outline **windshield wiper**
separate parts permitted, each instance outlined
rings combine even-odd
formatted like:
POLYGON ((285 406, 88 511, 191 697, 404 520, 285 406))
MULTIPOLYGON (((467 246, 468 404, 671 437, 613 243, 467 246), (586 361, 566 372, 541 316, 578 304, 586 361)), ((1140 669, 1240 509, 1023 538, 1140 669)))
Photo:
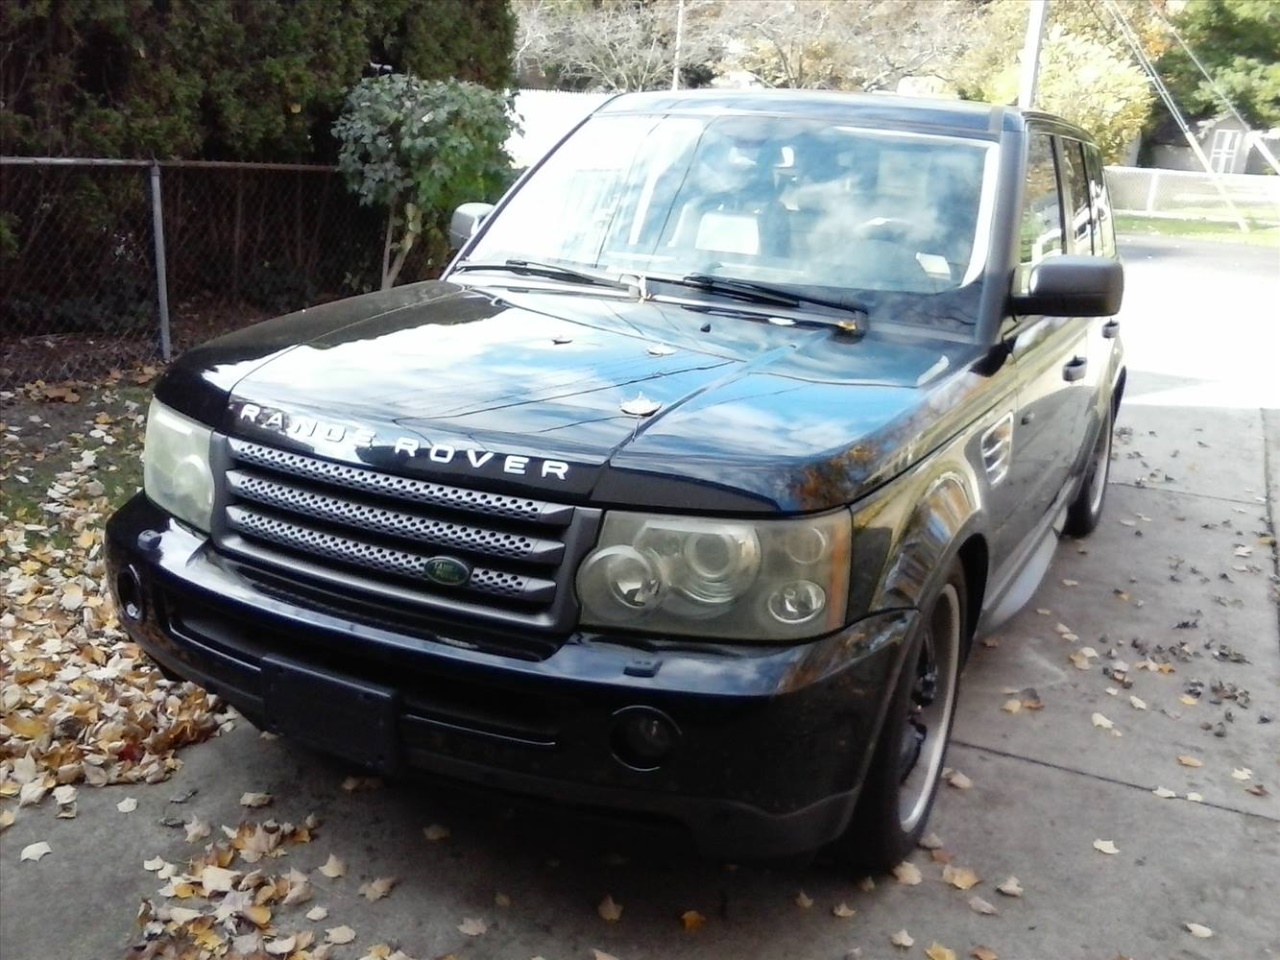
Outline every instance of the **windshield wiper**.
POLYGON ((852 300, 834 300, 764 283, 694 273, 681 278, 655 277, 651 279, 688 286, 750 302, 795 308, 802 304, 812 304, 866 317, 869 313, 869 308, 860 302, 852 300))
POLYGON ((631 290, 635 289, 635 285, 606 276, 595 274, 556 264, 529 260, 511 258, 501 263, 479 262, 462 262, 454 268, 454 273, 475 270, 484 270, 506 272, 522 275, 542 277, 616 289, 631 290))

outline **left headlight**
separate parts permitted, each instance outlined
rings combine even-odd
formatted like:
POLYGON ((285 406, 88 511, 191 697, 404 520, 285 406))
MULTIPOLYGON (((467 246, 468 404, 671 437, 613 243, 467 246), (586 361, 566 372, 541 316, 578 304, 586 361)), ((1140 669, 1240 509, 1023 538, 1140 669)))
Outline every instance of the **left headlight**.
POLYGON ((144 488, 147 495, 155 504, 179 519, 204 532, 209 532, 212 515, 214 483, 209 461, 212 432, 208 427, 182 415, 153 399, 148 412, 144 452, 144 488))
POLYGON ((614 511, 606 514, 598 544, 579 567, 576 584, 582 608, 581 623, 591 627, 642 627, 646 631, 741 640, 774 641, 803 639, 834 630, 844 623, 849 582, 851 521, 847 511, 787 520, 716 520, 614 511))

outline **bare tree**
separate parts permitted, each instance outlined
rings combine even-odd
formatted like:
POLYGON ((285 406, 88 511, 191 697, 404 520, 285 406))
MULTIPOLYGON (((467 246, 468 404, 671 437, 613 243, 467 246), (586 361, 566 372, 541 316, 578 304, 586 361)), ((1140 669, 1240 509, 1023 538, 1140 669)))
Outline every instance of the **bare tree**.
POLYGON ((725 48, 719 64, 722 70, 747 70, 772 86, 873 90, 891 88, 905 75, 943 71, 965 46, 978 5, 972 0, 738 0, 720 5, 718 21, 725 48))
MULTIPOLYGON (((538 79, 558 87, 620 91, 662 88, 670 84, 676 55, 675 42, 679 0, 602 0, 597 4, 579 0, 516 0, 514 7, 520 20, 516 44, 517 69, 524 81, 538 79)), ((685 0, 680 56, 681 64, 699 65, 711 60, 708 12, 720 5, 714 0, 685 0)))

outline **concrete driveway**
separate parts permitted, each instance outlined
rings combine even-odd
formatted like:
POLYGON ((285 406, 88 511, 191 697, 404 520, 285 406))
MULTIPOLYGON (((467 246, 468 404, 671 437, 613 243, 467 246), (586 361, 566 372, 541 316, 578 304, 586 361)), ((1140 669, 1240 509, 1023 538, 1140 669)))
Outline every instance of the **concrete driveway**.
POLYGON ((386 957, 395 948, 414 958, 591 960, 596 950, 623 960, 933 957, 1068 958, 1280 958, 1280 648, 1272 535, 1280 482, 1279 266, 1276 250, 1146 240, 1126 244, 1129 292, 1122 325, 1131 363, 1105 519, 1092 539, 1063 542, 1044 584, 1020 616, 976 650, 965 677, 951 766, 971 780, 970 788, 944 787, 931 824, 943 848, 916 852, 917 885, 884 875, 865 882, 819 865, 783 869, 706 863, 641 835, 440 793, 427 784, 343 784, 350 771, 288 743, 263 739, 247 725, 184 753, 185 766, 166 784, 81 791, 77 820, 56 820, 53 805, 35 808, 1 836, 0 952, 6 960, 128 957, 141 938, 134 919, 140 903, 183 905, 156 892, 165 883, 143 865, 156 856, 181 868, 210 841, 187 843, 182 821, 205 820, 216 838, 243 821, 320 819, 308 843, 282 843, 287 855, 255 864, 272 874, 305 871, 314 895, 300 906, 271 905, 279 933, 351 929, 352 941, 330 948, 332 958, 386 957), (976 871, 980 882, 964 891, 942 880, 944 861, 976 871), (44 838, 56 851, 38 862, 18 862, 19 849, 44 838), (388 896, 370 901, 359 889, 377 878, 397 879, 388 896), (249 810, 239 803, 246 791, 272 794, 271 806, 249 810), (345 862, 346 875, 332 880, 317 870, 333 854, 345 862), (1012 898, 995 889, 1012 876, 1024 892, 1012 898), (616 921, 600 915, 606 896, 622 910, 616 921), (998 912, 982 915, 969 904, 975 894, 998 912), (126 795, 139 801, 132 814, 115 809, 126 795), (890 938, 903 930, 915 945, 896 947, 890 938), (313 922, 304 915, 319 905, 328 915, 313 922))

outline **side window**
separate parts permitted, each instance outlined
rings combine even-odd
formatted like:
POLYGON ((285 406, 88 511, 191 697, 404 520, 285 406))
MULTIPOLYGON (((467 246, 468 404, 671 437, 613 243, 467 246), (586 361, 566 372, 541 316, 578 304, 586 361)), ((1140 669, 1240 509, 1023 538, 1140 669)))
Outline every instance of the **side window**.
POLYGON ((1101 255, 1112 257, 1116 255, 1114 224, 1100 151, 1094 146, 1088 144, 1085 148, 1086 170, 1093 207, 1095 230, 1094 252, 1101 255))
POLYGON ((1093 218, 1082 143, 1076 140, 1060 138, 1058 143, 1063 172, 1063 182, 1067 193, 1065 207, 1069 210, 1067 240, 1067 252, 1075 254, 1091 254, 1096 250, 1093 238, 1093 218))
POLYGON ((1025 292, 1030 269, 1047 257, 1063 253, 1065 236, 1059 180, 1051 138, 1048 134, 1033 133, 1029 135, 1023 211, 1020 232, 1020 265, 1015 282, 1015 291, 1025 292))

